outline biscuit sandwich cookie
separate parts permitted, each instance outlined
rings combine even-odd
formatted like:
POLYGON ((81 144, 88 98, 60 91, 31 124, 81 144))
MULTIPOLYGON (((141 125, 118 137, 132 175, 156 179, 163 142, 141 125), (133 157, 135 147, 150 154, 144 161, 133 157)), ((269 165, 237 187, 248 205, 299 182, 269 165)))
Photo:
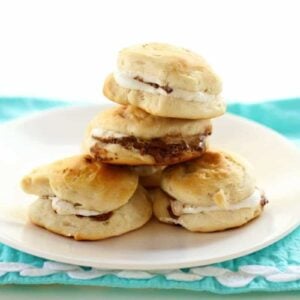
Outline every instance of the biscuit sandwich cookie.
POLYGON ((120 235, 143 226, 152 216, 152 208, 146 192, 138 183, 138 176, 132 171, 125 167, 106 165, 95 161, 88 155, 81 155, 64 159, 36 169, 22 179, 21 186, 25 192, 38 196, 37 200, 30 205, 29 212, 29 218, 31 222, 52 232, 79 240, 98 240, 120 235))
POLYGON ((102 112, 93 119, 88 126, 83 144, 83 151, 92 155, 100 161, 111 164, 140 165, 167 165, 177 163, 198 157, 204 153, 207 147, 207 138, 212 132, 211 120, 191 120, 159 117, 151 115, 144 111, 136 107, 130 105, 128 106, 118 106, 102 112))
POLYGON ((119 53, 116 71, 108 76, 104 84, 103 91, 104 95, 111 100, 121 104, 130 104, 138 107, 153 115, 165 117, 193 119, 202 119, 213 118, 222 115, 225 111, 225 105, 221 96, 222 86, 221 82, 219 78, 205 60, 200 56, 188 50, 167 44, 157 43, 149 43, 135 46, 123 49, 119 53))
POLYGON ((166 168, 163 172, 161 185, 161 189, 157 189, 151 192, 151 196, 154 203, 154 213, 158 220, 165 223, 176 224, 180 225, 191 231, 200 232, 208 232, 219 231, 244 225, 261 214, 264 206, 267 202, 262 192, 256 187, 251 168, 247 162, 235 155, 223 152, 216 152, 208 151, 200 158, 184 163, 166 168))

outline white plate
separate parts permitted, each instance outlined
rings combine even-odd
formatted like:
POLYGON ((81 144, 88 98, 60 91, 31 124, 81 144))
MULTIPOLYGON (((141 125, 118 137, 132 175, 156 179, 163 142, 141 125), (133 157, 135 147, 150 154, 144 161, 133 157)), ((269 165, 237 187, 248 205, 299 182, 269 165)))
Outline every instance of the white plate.
POLYGON ((256 251, 278 240, 287 234, 299 224, 300 214, 300 155, 297 149, 282 137, 274 132, 253 122, 228 114, 214 121, 214 133, 212 139, 212 145, 237 152, 249 159, 255 167, 259 185, 264 188, 270 203, 261 217, 244 227, 219 233, 207 234, 191 233, 183 229, 166 225, 153 221, 140 230, 119 237, 97 242, 79 242, 53 234, 28 223, 26 216, 26 209, 34 197, 22 193, 19 187, 20 177, 37 165, 77 153, 86 124, 91 117, 104 107, 91 105, 86 107, 71 107, 44 112, 28 118, 9 123, 0 127, 0 241, 22 251, 46 258, 68 263, 111 269, 134 269, 139 270, 164 269, 204 265, 234 258, 256 251))

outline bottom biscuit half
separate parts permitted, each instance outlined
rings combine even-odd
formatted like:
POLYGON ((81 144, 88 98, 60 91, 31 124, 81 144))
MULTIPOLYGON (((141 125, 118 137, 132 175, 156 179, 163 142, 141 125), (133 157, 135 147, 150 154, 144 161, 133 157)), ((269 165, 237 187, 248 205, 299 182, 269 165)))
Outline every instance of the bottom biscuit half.
POLYGON ((210 232, 221 231, 242 226, 259 216, 263 210, 263 205, 259 204, 256 206, 249 208, 242 208, 235 210, 228 210, 210 211, 193 214, 184 214, 180 216, 176 216, 171 209, 171 205, 172 198, 159 189, 151 191, 151 197, 153 201, 153 211, 156 218, 161 222, 171 224, 179 225, 193 232, 210 232))
POLYGON ((128 203, 106 215, 105 213, 105 217, 87 217, 72 215, 58 215, 52 208, 50 199, 39 199, 31 204, 29 211, 29 218, 31 222, 52 232, 68 237, 72 237, 76 240, 100 240, 115 236, 118 236, 141 227, 148 222, 152 215, 152 208, 146 192, 142 187, 139 187, 128 203))

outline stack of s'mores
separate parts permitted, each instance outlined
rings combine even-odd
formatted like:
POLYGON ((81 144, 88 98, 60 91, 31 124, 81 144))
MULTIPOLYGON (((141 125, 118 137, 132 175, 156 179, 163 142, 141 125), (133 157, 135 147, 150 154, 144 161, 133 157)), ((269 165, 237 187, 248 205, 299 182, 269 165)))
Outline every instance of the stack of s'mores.
POLYGON ((23 191, 39 196, 31 206, 28 214, 32 222, 53 232, 80 240, 98 240, 122 234, 138 228, 148 222, 154 211, 154 215, 160 222, 178 225, 195 232, 212 232, 240 226, 260 215, 266 202, 264 195, 256 187, 251 168, 245 160, 233 154, 209 149, 208 139, 212 132, 211 120, 225 113, 225 105, 221 95, 222 86, 219 78, 202 57, 188 50, 161 43, 151 43, 127 48, 120 51, 116 71, 108 76, 104 84, 104 96, 119 104, 100 113, 88 124, 82 147, 83 154, 64 159, 36 169, 22 179, 23 191))

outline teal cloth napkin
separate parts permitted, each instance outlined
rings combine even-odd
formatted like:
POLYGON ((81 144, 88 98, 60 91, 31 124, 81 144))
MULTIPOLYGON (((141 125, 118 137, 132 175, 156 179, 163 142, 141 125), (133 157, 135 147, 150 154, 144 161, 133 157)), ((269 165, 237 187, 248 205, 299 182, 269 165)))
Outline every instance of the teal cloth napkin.
MULTIPOLYGON (((123 270, 104 270, 77 266, 50 261, 21 252, 0 243, 0 284, 68 284, 136 288, 155 288, 168 289, 172 288, 211 292, 223 294, 238 293, 256 291, 279 291, 300 290, 300 227, 285 238, 262 250, 246 256, 224 262, 203 267, 198 267, 160 272, 129 271, 123 270)), ((256 104, 229 104, 228 111, 259 122, 276 130, 300 146, 300 99, 290 99, 256 104)), ((0 98, 0 121, 7 121, 33 112, 60 106, 70 105, 70 103, 37 99, 19 98, 0 98)))

